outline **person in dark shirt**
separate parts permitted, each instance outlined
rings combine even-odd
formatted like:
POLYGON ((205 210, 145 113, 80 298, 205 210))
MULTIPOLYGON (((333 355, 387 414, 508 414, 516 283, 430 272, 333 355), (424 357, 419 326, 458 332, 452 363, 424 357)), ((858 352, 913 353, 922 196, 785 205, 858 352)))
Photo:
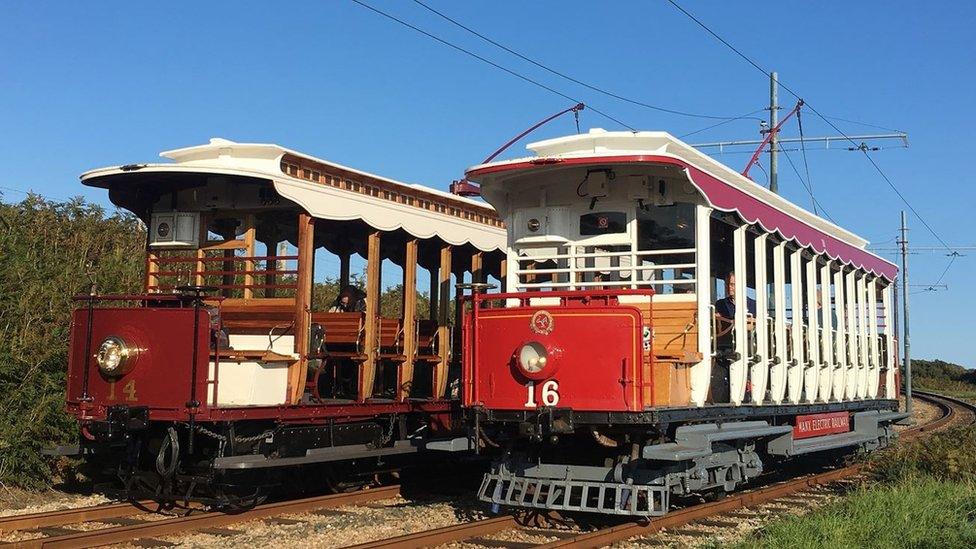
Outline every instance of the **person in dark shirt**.
POLYGON ((329 312, 365 312, 365 294, 359 289, 350 285, 348 285, 342 288, 329 312))
MULTIPOLYGON (((724 278, 726 286, 726 297, 716 301, 715 306, 717 315, 729 320, 734 320, 736 308, 735 297, 735 277, 734 272, 729 272, 724 278)), ((755 300, 751 298, 747 298, 747 313, 751 315, 755 316, 756 312, 756 305, 755 300)))
MULTIPOLYGON (((715 313, 719 320, 715 335, 718 349, 728 351, 734 347, 732 335, 736 309, 735 294, 736 282, 734 272, 728 272, 724 278, 726 289, 726 297, 715 302, 715 313)), ((730 402, 729 372, 731 359, 726 356, 721 356, 715 363, 711 374, 712 378, 710 386, 711 402, 716 404, 730 402)), ((748 314, 755 316, 756 312, 756 304, 754 299, 746 298, 746 305, 748 314)))

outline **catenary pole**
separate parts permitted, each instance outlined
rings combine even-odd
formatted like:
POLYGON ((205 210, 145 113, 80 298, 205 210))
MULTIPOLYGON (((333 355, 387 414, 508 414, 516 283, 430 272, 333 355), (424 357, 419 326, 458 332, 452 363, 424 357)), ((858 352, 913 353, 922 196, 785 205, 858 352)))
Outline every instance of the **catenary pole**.
POLYGON ((912 421, 913 404, 912 399, 912 373, 910 349, 909 310, 908 271, 908 240, 907 235, 908 231, 906 214, 904 209, 901 213, 901 236, 898 243, 901 248, 902 270, 901 274, 902 296, 902 339, 905 375, 906 411, 909 415, 908 421, 912 421))
POLYGON ((777 149, 778 139, 777 132, 774 131, 778 123, 778 76, 776 71, 770 73, 770 102, 769 131, 773 133, 770 140, 770 154, 769 189, 774 193, 778 193, 778 187, 777 168, 778 164, 777 157, 777 149))

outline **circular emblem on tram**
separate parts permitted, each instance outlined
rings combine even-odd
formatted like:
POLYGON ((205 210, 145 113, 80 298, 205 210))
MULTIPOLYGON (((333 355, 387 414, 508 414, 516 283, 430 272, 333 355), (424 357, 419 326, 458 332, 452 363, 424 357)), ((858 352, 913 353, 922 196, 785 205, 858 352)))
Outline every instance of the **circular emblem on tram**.
POLYGON ((533 332, 542 335, 548 335, 553 331, 554 323, 552 315, 548 311, 540 310, 533 314, 530 321, 530 327, 533 332))
POLYGON ((170 225, 164 222, 157 225, 157 232, 158 236, 162 237, 166 237, 170 232, 170 225))
POLYGON ((541 226, 539 219, 535 218, 531 218, 533 219, 528 220, 527 225, 528 231, 535 232, 539 230, 541 226))
POLYGON ((609 221, 607 217, 605 216, 599 216, 598 219, 598 227, 602 229, 605 229, 609 227, 609 221))

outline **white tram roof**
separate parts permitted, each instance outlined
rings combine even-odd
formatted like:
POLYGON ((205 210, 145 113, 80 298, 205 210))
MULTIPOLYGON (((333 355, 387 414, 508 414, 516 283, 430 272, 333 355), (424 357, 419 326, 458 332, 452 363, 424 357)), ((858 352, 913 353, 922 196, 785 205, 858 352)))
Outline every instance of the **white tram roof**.
POLYGON ((893 280, 897 274, 898 266, 866 250, 868 241, 847 230, 804 209, 769 190, 666 132, 654 131, 631 132, 627 131, 608 132, 602 129, 591 129, 589 133, 556 138, 528 144, 526 148, 536 155, 472 166, 466 173, 469 180, 485 185, 489 185, 525 176, 532 171, 571 165, 646 164, 677 167, 683 170, 691 183, 700 190, 712 207, 725 211, 735 211, 748 222, 760 224, 766 231, 779 233, 782 237, 830 258, 893 280))
POLYGON ((280 195, 298 204, 315 217, 336 220, 361 220, 381 231, 401 229, 416 237, 424 239, 435 236, 452 245, 469 244, 483 251, 506 250, 506 234, 504 225, 489 204, 420 185, 405 183, 324 160, 273 144, 241 143, 213 137, 208 144, 165 151, 159 155, 173 162, 100 168, 83 173, 80 178, 85 185, 107 188, 113 187, 113 179, 127 180, 137 173, 191 173, 248 177, 270 181, 280 195))

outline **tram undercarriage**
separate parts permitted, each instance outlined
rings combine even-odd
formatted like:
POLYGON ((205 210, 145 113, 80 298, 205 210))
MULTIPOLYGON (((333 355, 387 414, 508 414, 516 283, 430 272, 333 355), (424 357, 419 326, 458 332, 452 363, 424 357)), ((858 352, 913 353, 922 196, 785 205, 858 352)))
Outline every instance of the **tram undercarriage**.
POLYGON ((875 401, 854 409, 849 403, 795 407, 801 410, 830 408, 836 411, 806 416, 780 414, 769 416, 755 415, 746 420, 734 420, 727 415, 736 409, 718 407, 694 410, 698 416, 704 411, 716 419, 683 420, 678 426, 668 422, 643 422, 658 415, 680 421, 682 410, 628 414, 607 421, 608 414, 576 414, 568 410, 544 410, 537 413, 492 411, 485 414, 498 423, 503 416, 513 420, 486 434, 483 429, 484 446, 505 445, 505 451, 485 475, 478 493, 479 499, 497 505, 550 510, 638 516, 660 516, 667 513, 673 497, 732 491, 762 474, 767 467, 800 455, 843 455, 855 450, 871 451, 887 446, 897 437, 891 423, 907 417, 889 402, 875 401), (805 437, 796 429, 797 417, 827 417, 849 407, 851 431, 805 437))
POLYGON ((260 503, 279 490, 293 496, 308 491, 343 492, 382 482, 396 475, 405 457, 425 449, 431 441, 424 438, 425 428, 417 418, 406 415, 381 416, 371 420, 345 423, 278 425, 270 421, 203 423, 148 421, 146 409, 119 406, 109 409, 108 420, 85 423, 77 452, 85 461, 84 473, 95 482, 97 490, 125 499, 149 499, 169 505, 186 505, 192 502, 223 508, 247 507, 260 503))

